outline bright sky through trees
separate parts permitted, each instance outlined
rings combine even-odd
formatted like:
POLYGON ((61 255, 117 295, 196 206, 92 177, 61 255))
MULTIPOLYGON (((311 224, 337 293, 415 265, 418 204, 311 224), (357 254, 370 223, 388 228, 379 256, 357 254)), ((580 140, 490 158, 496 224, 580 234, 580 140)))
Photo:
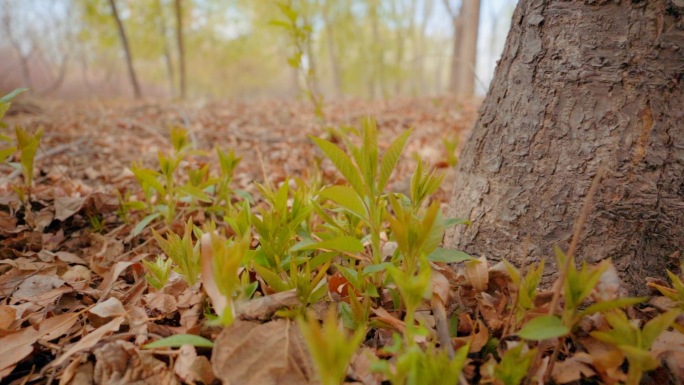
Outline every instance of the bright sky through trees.
MULTIPOLYGON (((274 0, 182 0, 189 95, 198 97, 290 97, 304 94, 307 87, 312 86, 326 98, 345 96, 384 98, 395 96, 428 96, 448 93, 449 65, 453 48, 453 27, 443 0, 289 0, 299 27, 308 34, 298 55, 288 32, 272 23, 286 19, 274 0), (290 68, 287 61, 300 54, 300 70, 290 68), (308 86, 303 76, 310 76, 308 86)), ((80 98, 95 94, 104 97, 130 96, 125 59, 108 0, 0 0, 0 30, 3 36, 0 40, 0 91, 30 84, 38 94, 47 89, 55 96, 80 98)), ((142 84, 143 94, 153 97, 168 97, 178 94, 178 55, 175 31, 176 19, 172 0, 115 0, 130 44, 133 65, 142 84)), ((503 46, 516 0, 481 0, 481 4, 476 73, 476 94, 484 95, 503 46)), ((449 0, 454 9, 458 9, 461 0, 449 0)))

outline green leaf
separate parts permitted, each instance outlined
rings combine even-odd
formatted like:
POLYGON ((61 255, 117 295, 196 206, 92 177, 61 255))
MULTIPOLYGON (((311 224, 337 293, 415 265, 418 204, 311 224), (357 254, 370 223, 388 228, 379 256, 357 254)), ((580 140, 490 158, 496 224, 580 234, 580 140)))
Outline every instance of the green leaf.
POLYGON ((10 147, 8 148, 0 149, 0 162, 3 162, 11 155, 16 151, 16 147, 10 147))
POLYGON ((288 291, 291 287, 285 282, 281 276, 277 274, 265 267, 255 264, 254 268, 258 275, 272 288, 278 292, 288 291))
POLYGON ((365 195, 365 188, 360 173, 346 153, 332 143, 323 139, 312 136, 309 137, 313 140, 347 180, 360 197, 365 195))
POLYGON ((29 90, 28 88, 19 88, 14 90, 8 94, 0 98, 0 103, 7 103, 14 99, 14 98, 20 94, 29 90))
POLYGON ((382 262, 384 263, 370 265, 366 266, 363 270, 364 275, 365 274, 370 274, 386 270, 389 266, 392 266, 392 263, 388 262, 382 262))
POLYGON ((452 263, 461 262, 469 260, 474 260, 477 259, 464 252, 459 250, 453 249, 439 248, 439 247, 427 256, 428 260, 435 262, 439 262, 452 263))
POLYGON ((675 320, 682 312, 678 309, 674 309, 659 315, 645 324, 642 330, 642 334, 641 347, 648 350, 659 335, 670 327, 675 320))
POLYGON ((201 189, 197 187, 189 185, 185 185, 178 188, 178 191, 183 193, 199 201, 208 203, 213 201, 210 197, 201 189))
POLYGON ((534 318, 526 323, 518 333, 519 337, 529 340, 540 341, 560 337, 568 334, 570 331, 567 327, 563 325, 561 319, 555 316, 548 315, 534 318))
POLYGON ((467 219, 463 218, 449 218, 445 220, 445 227, 450 227, 456 225, 470 225, 471 221, 467 219))
POLYGON ((616 309, 634 305, 645 301, 649 299, 649 297, 637 297, 631 298, 621 298, 614 300, 607 301, 603 301, 593 304, 580 312, 580 316, 590 315, 596 313, 600 312, 604 312, 616 309))
POLYGON ((514 285, 519 286, 522 276, 519 270, 509 262, 506 259, 502 258, 502 261, 514 285))
MULTIPOLYGON (((0 118, 1 120, 9 109, 11 105, 11 103, 4 103, 0 102, 0 118)), ((7 126, 3 123, 0 127, 1 127, 3 128, 7 126)))
POLYGON ((405 144, 412 131, 413 130, 408 130, 395 139, 384 154, 380 166, 380 172, 378 180, 378 192, 382 192, 387 184, 391 175, 397 164, 403 151, 405 144))
POLYGON ((647 371, 655 369, 659 366, 659 361, 647 350, 632 346, 628 345, 618 345, 617 347, 624 353, 628 360, 630 364, 639 368, 642 370, 647 371))
POLYGON ((301 242, 292 247, 291 251, 324 249, 345 252, 356 253, 363 252, 364 250, 363 244, 356 238, 349 236, 340 236, 331 239, 313 243, 305 242, 301 242))
POLYGON ((205 338, 197 335, 187 334, 177 334, 156 341, 145 345, 142 347, 146 349, 151 349, 169 347, 180 347, 184 345, 191 345, 197 347, 213 348, 214 345, 212 341, 205 338))
POLYGON ((347 186, 335 186, 331 186, 326 188, 319 193, 319 198, 328 199, 340 205, 352 213, 360 218, 364 218, 367 217, 366 209, 355 190, 347 186))
POLYGON ((146 227, 148 224, 160 216, 162 214, 157 212, 158 213, 153 213, 148 215, 139 222, 135 227, 132 232, 132 236, 136 236, 140 234, 146 227))
POLYGON ((374 186, 378 165, 378 152, 377 129, 375 122, 372 118, 368 117, 364 119, 362 124, 364 129, 363 134, 363 144, 361 150, 363 156, 359 157, 363 160, 363 168, 361 162, 359 162, 359 158, 356 158, 358 163, 365 178, 366 186, 374 186))

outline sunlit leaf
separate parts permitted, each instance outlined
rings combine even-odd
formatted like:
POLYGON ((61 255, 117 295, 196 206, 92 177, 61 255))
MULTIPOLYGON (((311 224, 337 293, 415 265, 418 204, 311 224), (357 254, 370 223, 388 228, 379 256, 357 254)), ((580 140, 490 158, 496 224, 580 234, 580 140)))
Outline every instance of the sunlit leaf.
POLYGON ((559 317, 551 315, 543 316, 536 317, 526 323, 518 333, 521 338, 529 340, 540 341, 560 337, 568 334, 571 331, 564 325, 559 317))
POLYGON ((214 345, 213 342, 203 337, 197 335, 187 334, 176 334, 147 344, 142 347, 148 349, 162 348, 175 347, 180 347, 184 345, 191 345, 196 347, 213 348, 214 345))

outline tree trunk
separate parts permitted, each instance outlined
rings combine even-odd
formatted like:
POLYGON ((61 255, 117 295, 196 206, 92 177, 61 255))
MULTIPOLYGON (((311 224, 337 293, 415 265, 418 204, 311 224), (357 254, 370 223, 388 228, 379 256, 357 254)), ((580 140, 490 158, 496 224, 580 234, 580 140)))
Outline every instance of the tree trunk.
POLYGON ((338 49, 335 40, 333 24, 329 14, 330 12, 328 3, 323 0, 322 9, 322 14, 325 26, 327 47, 331 66, 334 90, 335 96, 339 99, 342 95, 342 78, 338 55, 338 49))
POLYGON ((174 71, 173 62, 169 46, 167 35, 167 27, 166 20, 164 16, 164 8, 161 0, 156 0, 155 5, 158 10, 159 14, 158 25, 159 23, 159 32, 163 39, 163 51, 164 61, 166 66, 167 72, 167 77, 169 84, 169 91, 170 95, 174 95, 176 87, 174 80, 174 71))
POLYGON ((177 26, 176 33, 179 58, 180 95, 181 99, 186 99, 186 74, 185 57, 183 39, 183 28, 182 19, 183 17, 181 0, 175 0, 175 6, 177 26))
POLYGON ((451 215, 470 217, 472 225, 455 229, 448 238, 448 243, 467 252, 497 260, 503 257, 520 262, 528 251, 527 262, 547 261, 546 282, 556 271, 553 244, 566 248, 583 200, 599 167, 604 167, 606 171, 580 239, 577 257, 592 263, 611 257, 631 292, 646 292, 645 276, 664 276, 665 268, 675 268, 684 246, 684 95, 682 87, 684 68, 684 29, 681 22, 684 8, 674 0, 571 2, 556 0, 521 0, 516 9, 503 54, 471 135, 460 158, 451 208, 451 215), (529 237, 529 250, 523 250, 525 237, 529 237))
POLYGON ((458 96, 467 97, 473 97, 475 88, 476 72, 477 45, 479 25, 480 5, 480 0, 463 0, 458 15, 453 21, 454 27, 454 49, 453 53, 451 78, 453 92, 458 96))
POLYGON ((131 83, 134 90, 134 94, 136 99, 142 98, 142 93, 139 85, 135 71, 133 66, 132 57, 124 27, 119 15, 116 5, 115 0, 109 0, 110 6, 117 25, 119 36, 123 46, 125 53, 127 66, 131 83))

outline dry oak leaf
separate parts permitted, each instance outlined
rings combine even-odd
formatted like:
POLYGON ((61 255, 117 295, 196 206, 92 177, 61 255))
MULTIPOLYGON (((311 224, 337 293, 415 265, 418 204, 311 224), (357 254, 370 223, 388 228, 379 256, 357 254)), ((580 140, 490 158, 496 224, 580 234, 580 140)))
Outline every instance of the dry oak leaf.
POLYGON ((97 304, 88 311, 102 318, 108 318, 122 316, 126 314, 126 310, 124 309, 123 305, 119 299, 112 297, 104 301, 97 304))
POLYGON ((117 331, 124 320, 124 317, 118 317, 113 319, 109 322, 101 326, 88 334, 70 347, 61 355, 55 360, 50 363, 49 366, 54 367, 58 367, 74 354, 84 350, 89 349, 99 342, 104 336, 111 332, 117 331))
POLYGON ((169 369, 165 363, 148 354, 142 354, 131 342, 117 340, 106 344, 94 351, 96 362, 93 379, 96 384, 120 385, 136 384, 141 385, 145 384, 154 385, 165 384, 177 384, 178 382, 173 372, 169 369))
POLYGON ((16 309, 10 306, 6 305, 0 305, 0 330, 8 330, 14 322, 17 314, 16 309))
POLYGON ((555 382, 560 384, 564 384, 578 381, 582 379, 594 376, 596 373, 589 365, 576 357, 571 357, 561 362, 556 362, 553 368, 552 377, 555 382))
POLYGON ((41 339, 48 341, 59 337, 68 331, 78 319, 80 313, 66 313, 54 317, 48 318, 38 324, 24 328, 15 333, 6 336, 0 339, 0 381, 4 375, 9 374, 16 364, 32 352, 34 343, 41 339))
POLYGON ((211 360, 214 372, 217 378, 227 385, 293 385, 320 384, 315 375, 311 358, 305 347, 305 343, 300 331, 291 320, 281 319, 262 324, 239 320, 222 331, 215 341, 211 360))
POLYGON ((55 211, 55 219, 62 221, 67 219, 79 211, 82 207, 84 202, 86 201, 87 197, 59 197, 54 199, 55 211))
POLYGON ((200 382, 204 384, 209 384, 213 383, 215 379, 210 362, 206 356, 198 356, 194 346, 188 345, 182 345, 179 350, 179 355, 174 366, 174 373, 186 383, 192 384, 196 382, 200 382))

